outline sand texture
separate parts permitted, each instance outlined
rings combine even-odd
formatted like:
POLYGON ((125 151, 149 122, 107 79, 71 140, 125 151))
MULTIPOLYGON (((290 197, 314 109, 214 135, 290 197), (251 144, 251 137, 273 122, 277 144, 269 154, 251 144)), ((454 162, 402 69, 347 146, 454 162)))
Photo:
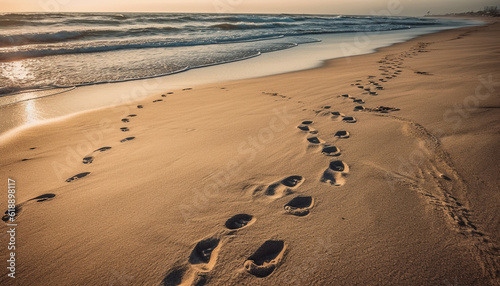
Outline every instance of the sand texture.
MULTIPOLYGON (((490 23, 484 26, 457 29, 424 36, 365 55, 328 61, 320 68, 259 78, 171 90, 116 107, 94 110, 68 119, 26 129, 0 142, 0 171, 3 190, 8 177, 17 181, 17 279, 7 277, 8 270, 3 266, 0 284, 7 285, 500 285, 500 167, 500 97, 500 23, 490 23)), ((2 195, 0 209, 7 210, 6 196, 2 195)), ((4 222, 1 233, 5 243, 7 226, 4 222)), ((2 251, 1 261, 8 259, 6 251, 2 251)))

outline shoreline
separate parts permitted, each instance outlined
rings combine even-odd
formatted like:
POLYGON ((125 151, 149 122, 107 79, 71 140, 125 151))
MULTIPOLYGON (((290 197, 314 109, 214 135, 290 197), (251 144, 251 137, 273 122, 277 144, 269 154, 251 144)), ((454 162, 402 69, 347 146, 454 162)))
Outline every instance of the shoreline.
MULTIPOLYGON (((379 49, 374 53, 326 61, 322 67, 276 75, 161 91, 136 101, 91 111, 66 119, 24 130, 0 142, 3 155, 0 161, 2 180, 14 177, 21 209, 16 220, 23 229, 16 238, 19 284, 39 285, 40 281, 56 285, 98 284, 119 282, 137 285, 193 285, 197 283, 212 285, 317 285, 340 284, 379 285, 434 285, 439 284, 500 285, 498 246, 500 241, 498 143, 498 73, 500 39, 494 37, 500 30, 500 23, 494 22, 487 25, 455 29, 427 35, 379 49), (252 265, 260 261, 259 246, 272 244, 273 251, 266 254, 273 257, 271 274, 259 278, 252 265), (211 256, 203 263, 197 263, 197 250, 205 250, 209 244, 211 256), (249 214, 243 225, 231 225, 230 218, 238 214, 249 214), (47 268, 60 275, 46 275, 47 268), (365 110, 354 110, 362 104, 365 110)), ((6 200, 0 200, 0 208, 6 209, 6 200)), ((9 278, 3 275, 0 281, 6 284, 9 278)))
MULTIPOLYGON (((79 114, 130 102, 149 96, 167 89, 180 89, 184 86, 195 86, 276 75, 307 70, 321 67, 331 60, 353 56, 375 53, 378 49, 390 46, 422 36, 465 27, 437 27, 433 28, 418 28, 410 30, 403 30, 361 33, 362 32, 325 35, 316 35, 322 42, 302 44, 297 47, 263 54, 257 57, 226 63, 194 68, 166 75, 156 76, 150 78, 125 80, 120 82, 88 84, 71 88, 67 87, 53 90, 54 95, 42 95, 52 90, 17 94, 3 99, 4 103, 0 108, 3 109, 0 119, 4 126, 0 130, 0 140, 34 125, 44 124, 72 117, 79 114), (71 104, 71 96, 81 97, 83 93, 87 94, 89 100, 75 100, 76 104, 71 104), (307 60, 299 59, 311 52, 315 52, 321 54, 314 57, 306 56, 307 60), (360 36, 369 38, 368 44, 358 42, 360 36), (140 95, 129 93, 135 89, 140 90, 140 95), (49 103, 34 103, 42 98, 49 103), (28 123, 24 118, 32 118, 35 123, 28 123), (28 107, 26 101, 33 105, 39 106, 35 108, 28 107), (8 102, 13 99, 22 98, 14 102, 8 102), (120 96, 110 96, 111 92, 120 96), (91 102, 98 102, 97 104, 87 105, 91 102), (278 62, 289 62, 284 65, 278 62), (59 94, 62 100, 57 100, 59 94)), ((473 26, 485 25, 476 22, 473 26)))

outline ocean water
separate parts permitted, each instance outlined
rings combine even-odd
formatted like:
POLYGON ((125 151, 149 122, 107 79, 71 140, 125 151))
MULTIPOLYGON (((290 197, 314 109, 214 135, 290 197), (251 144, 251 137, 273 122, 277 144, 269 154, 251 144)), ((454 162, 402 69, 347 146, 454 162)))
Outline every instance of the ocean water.
POLYGON ((14 14, 0 14, 0 96, 27 91, 86 85, 107 82, 114 82, 146 78, 176 73, 195 68, 242 60, 268 53, 319 41, 316 36, 323 34, 401 30, 435 26, 459 26, 465 23, 455 20, 444 20, 427 18, 321 15, 188 14, 170 13, 126 13, 122 14, 86 13, 72 13, 42 14, 36 13, 14 14))

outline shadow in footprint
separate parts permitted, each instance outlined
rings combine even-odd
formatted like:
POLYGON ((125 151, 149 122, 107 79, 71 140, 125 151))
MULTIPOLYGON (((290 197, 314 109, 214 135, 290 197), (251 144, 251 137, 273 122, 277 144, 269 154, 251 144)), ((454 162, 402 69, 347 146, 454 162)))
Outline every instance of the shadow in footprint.
POLYGON ((445 180, 449 181, 453 180, 451 178, 444 174, 440 174, 439 177, 445 180))
POLYGON ((329 163, 329 168, 335 171, 341 172, 346 170, 349 167, 342 161, 334 161, 329 163))
POLYGON ((320 144, 324 142, 325 141, 323 141, 317 137, 316 136, 312 137, 306 138, 308 139, 306 140, 312 144, 320 144))
POLYGON ((137 105, 137 108, 142 109, 143 107, 143 105, 137 105))
POLYGON ((293 188, 298 187, 303 181, 304 180, 302 176, 301 176, 293 175, 295 176, 290 176, 282 180, 281 183, 282 184, 288 187, 293 188))
POLYGON ((126 117, 135 117, 138 115, 134 114, 131 114, 126 117))
MULTIPOLYGON (((93 163, 94 159, 94 157, 90 155, 88 155, 82 159, 83 164, 89 164, 93 163)), ((92 153, 100 152, 104 152, 111 149, 113 147, 109 147, 105 146, 107 147, 102 147, 93 151, 92 153)))
POLYGON ((135 137, 129 137, 125 138, 119 141, 122 143, 126 143, 124 142, 130 141, 135 139, 135 137))
POLYGON ((35 200, 38 202, 41 202, 53 199, 56 195, 51 193, 46 193, 48 194, 44 194, 34 198, 30 199, 30 201, 35 200))
POLYGON ((313 131, 313 130, 310 126, 306 125, 300 125, 296 127, 301 130, 306 132, 313 131))
POLYGON ((168 272, 160 285, 167 286, 176 286, 180 285, 191 286, 202 286, 206 284, 206 277, 196 277, 196 274, 188 271, 187 267, 177 267, 168 272))
POLYGON ((127 127, 122 127, 119 129, 123 132, 128 132, 129 130, 129 128, 127 127))
POLYGON ((357 122, 356 118, 355 118, 351 116, 347 116, 343 118, 342 121, 348 123, 355 123, 357 122))
POLYGON ((91 164, 93 162, 94 158, 91 156, 86 156, 88 157, 84 157, 82 161, 84 164, 91 164))
POLYGON ((245 270, 251 274, 257 277, 266 277, 273 273, 278 266, 282 259, 286 250, 286 246, 284 242, 280 240, 269 240, 262 244, 259 249, 245 261, 244 266, 245 270))
POLYGON ((98 149, 97 149, 93 152, 104 152, 111 149, 113 147, 109 147, 105 146, 107 147, 102 147, 98 149))
POLYGON ((247 214, 238 214, 228 219, 225 224, 226 228, 233 230, 240 229, 250 225, 254 223, 256 219, 251 215, 247 214))
POLYGON ((89 175, 91 173, 89 172, 82 172, 84 173, 80 173, 71 177, 67 179, 66 178, 66 182, 70 182, 80 179, 89 175))
POLYGON ((340 130, 342 131, 337 131, 334 136, 339 138, 346 139, 350 137, 350 133, 348 131, 340 130))
POLYGON ((328 156, 340 156, 341 154, 340 149, 335 146, 326 146, 322 149, 322 153, 328 156))
POLYGON ((296 216, 305 216, 309 214, 310 210, 313 206, 314 202, 313 198, 310 196, 297 196, 287 203, 284 207, 284 208, 286 212, 296 216))
POLYGON ((334 120, 339 120, 345 116, 345 114, 338 112, 333 112, 331 113, 332 115, 331 119, 334 120))
POLYGON ((325 170, 320 181, 325 183, 329 183, 335 186, 341 186, 345 184, 345 181, 344 176, 349 172, 349 168, 347 164, 346 165, 343 161, 337 160, 339 161, 334 161, 330 162, 328 169, 325 170))
POLYGON ((121 119, 121 121, 125 123, 126 123, 130 121, 129 119, 125 118, 121 119))
POLYGON ((168 272, 167 276, 164 279, 162 285, 169 286, 179 285, 182 283, 182 279, 186 271, 185 269, 181 268, 177 269, 172 270, 169 274, 168 272))
POLYGON ((220 239, 216 238, 208 238, 197 243, 192 252, 189 258, 189 264, 196 265, 199 270, 208 271, 212 269, 215 264, 217 259, 217 255, 220 248, 220 239))
POLYGON ((293 190, 297 188, 304 182, 304 178, 301 176, 293 175, 295 176, 290 176, 280 181, 275 183, 268 186, 264 193, 267 196, 274 199, 282 197, 291 194, 293 190))
POLYGON ((5 212, 3 217, 2 218, 3 221, 6 222, 13 222, 18 217, 21 210, 21 206, 20 205, 16 205, 14 209, 9 209, 6 211, 5 212))

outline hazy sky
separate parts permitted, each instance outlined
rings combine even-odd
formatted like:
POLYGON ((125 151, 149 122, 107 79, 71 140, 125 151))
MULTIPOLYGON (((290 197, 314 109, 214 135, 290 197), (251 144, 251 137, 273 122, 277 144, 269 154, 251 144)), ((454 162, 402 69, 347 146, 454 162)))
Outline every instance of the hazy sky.
POLYGON ((367 15, 383 13, 393 15, 405 15, 420 16, 429 11, 433 14, 468 11, 481 9, 485 6, 495 6, 500 4, 500 0, 0 0, 0 12, 7 12, 105 12, 202 12, 219 13, 223 12, 232 13, 306 13, 329 14, 362 14, 367 15))

